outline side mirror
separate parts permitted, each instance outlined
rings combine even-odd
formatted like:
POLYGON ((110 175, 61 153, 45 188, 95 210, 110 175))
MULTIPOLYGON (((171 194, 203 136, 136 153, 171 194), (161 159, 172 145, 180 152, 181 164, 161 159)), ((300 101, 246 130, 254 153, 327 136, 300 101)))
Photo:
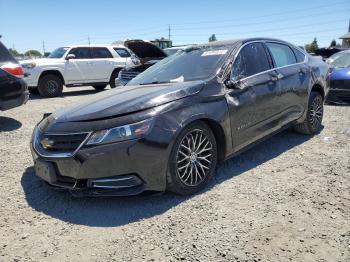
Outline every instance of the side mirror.
POLYGON ((239 75, 233 79, 227 80, 226 83, 227 88, 232 89, 242 89, 242 86, 241 79, 245 78, 244 77, 243 75, 239 75))
POLYGON ((75 55, 73 54, 69 54, 66 56, 66 60, 75 59, 75 55))

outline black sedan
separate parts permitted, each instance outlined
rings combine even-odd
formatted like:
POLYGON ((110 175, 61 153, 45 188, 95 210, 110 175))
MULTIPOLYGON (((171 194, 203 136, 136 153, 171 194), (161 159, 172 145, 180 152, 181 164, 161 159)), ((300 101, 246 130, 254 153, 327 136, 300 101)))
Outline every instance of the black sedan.
POLYGON ((203 189, 214 173, 217 163, 235 155, 252 145, 277 132, 292 126, 300 133, 312 135, 320 131, 323 114, 323 102, 328 90, 328 66, 323 62, 308 55, 302 50, 286 42, 272 39, 246 39, 233 41, 217 42, 187 48, 159 62, 136 77, 125 87, 104 92, 97 95, 90 101, 62 109, 43 119, 34 130, 31 147, 35 165, 36 174, 51 185, 61 188, 67 188, 75 195, 131 195, 138 194, 146 190, 155 191, 169 190, 179 194, 193 194, 203 189))
POLYGON ((2 111, 10 109, 21 105, 27 102, 29 95, 26 83, 23 79, 24 75, 22 67, 10 53, 4 45, 0 41, 0 110, 2 111))

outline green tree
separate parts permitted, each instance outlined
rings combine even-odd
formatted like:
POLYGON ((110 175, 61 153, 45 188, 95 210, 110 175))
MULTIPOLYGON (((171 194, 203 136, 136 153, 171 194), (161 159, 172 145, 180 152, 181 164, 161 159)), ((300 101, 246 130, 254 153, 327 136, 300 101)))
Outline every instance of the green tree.
POLYGON ((23 55, 19 53, 16 49, 10 48, 9 49, 10 52, 13 56, 18 57, 22 56, 23 55))
POLYGON ((337 45, 336 40, 333 39, 331 42, 330 47, 336 47, 337 45))
POLYGON ((214 34, 212 34, 209 38, 209 42, 217 41, 216 35, 214 34))
POLYGON ((315 53, 316 51, 319 47, 318 48, 318 43, 316 38, 314 38, 314 39, 310 44, 306 44, 305 47, 306 51, 310 53, 315 53))
POLYGON ((43 55, 37 50, 29 50, 25 52, 24 55, 27 56, 41 57, 43 55))

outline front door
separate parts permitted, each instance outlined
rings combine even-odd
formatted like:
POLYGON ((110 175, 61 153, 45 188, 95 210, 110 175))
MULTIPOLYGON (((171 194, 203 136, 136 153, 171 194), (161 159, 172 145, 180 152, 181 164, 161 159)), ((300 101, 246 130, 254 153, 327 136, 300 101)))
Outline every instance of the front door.
POLYGON ((235 151, 240 149, 260 138, 272 132, 276 129, 276 119, 281 106, 276 97, 280 91, 280 84, 277 76, 277 72, 273 70, 270 57, 262 43, 254 42, 246 45, 240 50, 233 64, 231 76, 232 81, 237 83, 234 89, 227 90, 226 98, 229 108, 230 115, 233 145, 235 151))
POLYGON ((78 47, 76 48, 72 48, 69 52, 69 54, 72 54, 76 57, 65 61, 66 62, 65 67, 65 78, 66 84, 76 84, 89 82, 87 77, 91 68, 91 59, 90 48, 88 47, 78 47))

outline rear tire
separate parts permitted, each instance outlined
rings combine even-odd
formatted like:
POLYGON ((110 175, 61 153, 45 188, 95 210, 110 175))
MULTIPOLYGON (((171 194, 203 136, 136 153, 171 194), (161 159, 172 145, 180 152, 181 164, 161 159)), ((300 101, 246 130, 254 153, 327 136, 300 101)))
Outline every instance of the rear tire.
POLYGON ((39 94, 39 91, 37 87, 28 87, 28 89, 29 93, 35 95, 39 94))
POLYGON ((190 195, 198 192, 204 188, 214 173, 217 162, 217 144, 213 132, 205 123, 198 121, 189 125, 182 130, 178 136, 173 146, 169 161, 167 176, 167 189, 177 194, 184 195, 190 195))
POLYGON ((117 70, 114 70, 111 76, 109 84, 111 88, 115 88, 116 87, 115 80, 116 79, 118 78, 118 75, 120 71, 120 69, 115 69, 117 70))
POLYGON ((44 76, 40 78, 38 88, 38 90, 41 96, 46 97, 56 97, 62 94, 63 88, 63 83, 61 79, 58 76, 49 74, 50 75, 44 75, 44 76))
POLYGON ((316 92, 312 91, 309 97, 307 113, 305 120, 301 123, 295 126, 295 130, 300 133, 310 135, 316 134, 320 132, 322 127, 323 111, 323 99, 322 95, 318 92, 316 92))
POLYGON ((93 88, 95 88, 97 90, 101 91, 105 89, 107 85, 94 85, 93 88))

